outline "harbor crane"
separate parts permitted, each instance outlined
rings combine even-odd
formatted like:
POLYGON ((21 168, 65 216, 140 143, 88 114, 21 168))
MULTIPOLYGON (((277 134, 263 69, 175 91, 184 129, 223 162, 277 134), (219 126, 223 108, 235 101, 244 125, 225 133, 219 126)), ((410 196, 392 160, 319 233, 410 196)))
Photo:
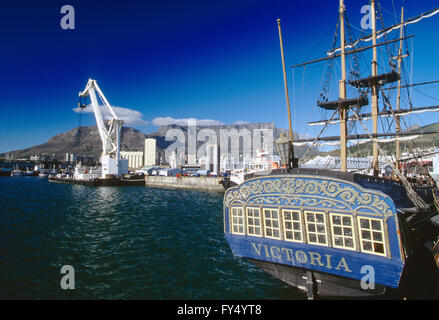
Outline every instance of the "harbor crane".
MULTIPOLYGON (((124 122, 116 114, 101 90, 98 85, 96 80, 89 79, 85 88, 79 95, 80 99, 89 96, 95 117, 97 126, 103 147, 101 159, 102 167, 102 178, 107 178, 113 176, 120 177, 124 174, 128 174, 128 159, 120 159, 120 133, 124 122), (110 115, 110 119, 108 121, 108 128, 105 123, 96 94, 97 93, 104 106, 108 111, 110 115)), ((86 105, 79 103, 79 108, 85 108, 86 105)))

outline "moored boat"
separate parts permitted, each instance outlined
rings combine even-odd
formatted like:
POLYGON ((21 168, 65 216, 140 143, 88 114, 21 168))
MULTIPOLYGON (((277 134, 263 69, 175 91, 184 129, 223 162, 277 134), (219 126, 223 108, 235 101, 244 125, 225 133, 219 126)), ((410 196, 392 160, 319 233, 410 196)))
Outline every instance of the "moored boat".
MULTIPOLYGON (((429 174, 425 172, 426 179, 410 179, 401 172, 402 163, 398 140, 415 134, 402 132, 399 121, 401 112, 378 111, 378 91, 383 95, 385 106, 391 110, 391 105, 382 88, 388 84, 398 81, 398 91, 401 87, 401 68, 384 74, 377 74, 376 47, 405 39, 401 34, 399 39, 377 44, 375 24, 376 0, 371 0, 372 35, 362 39, 373 40, 373 45, 358 51, 355 47, 360 41, 345 44, 344 1, 339 2, 340 54, 335 55, 333 50, 330 56, 310 63, 341 57, 342 78, 339 82, 339 99, 332 101, 327 100, 328 89, 324 87, 318 107, 334 112, 330 119, 319 123, 325 125, 318 137, 293 141, 291 119, 280 25, 278 21, 289 121, 289 140, 284 133, 276 143, 284 168, 246 174, 237 185, 228 184, 224 197, 224 231, 226 239, 234 255, 248 260, 268 273, 307 293, 308 298, 323 297, 361 297, 393 294, 398 291, 405 296, 412 288, 411 284, 418 282, 421 273, 425 270, 438 273, 434 265, 438 255, 437 237, 439 233, 438 226, 431 221, 438 217, 439 193, 436 184, 429 174), (311 143, 310 150, 317 142, 338 141, 340 146, 339 170, 300 167, 293 148, 294 143, 311 143), (373 157, 369 175, 347 171, 347 140, 366 140, 372 141, 373 157), (346 81, 346 55, 354 54, 367 49, 373 49, 372 76, 360 79, 358 70, 353 70, 354 80, 346 81), (387 177, 379 174, 379 143, 388 143, 392 139, 377 139, 389 135, 396 140, 396 160, 388 164, 392 169, 392 174, 387 177), (394 116, 397 126, 397 133, 377 133, 377 117, 384 114, 394 116), (340 137, 320 137, 328 123, 340 123, 340 137), (348 135, 347 120, 360 122, 368 134, 348 135), (359 97, 346 98, 346 84, 358 89, 359 97), (363 116, 372 118, 374 131, 370 134, 362 122, 363 116), (371 94, 372 114, 360 114, 361 108, 369 104, 367 93, 371 94), (432 244, 425 247, 424 242, 432 244), (338 112, 339 118, 333 119, 338 112)), ((404 21, 392 28, 384 29, 380 34, 400 29, 402 35, 405 23, 421 20, 439 13, 439 8, 424 15, 404 21)), ((427 287, 433 282, 427 277, 420 286, 427 287)), ((400 66, 403 57, 400 49, 396 58, 400 66)), ((416 156, 422 164, 422 154, 416 156)), ((426 111, 437 110, 433 108, 422 108, 426 111)), ((389 64, 395 70, 397 65, 389 64)), ((400 98, 398 93, 398 111, 400 98)))
MULTIPOLYGON (((369 189, 363 186, 369 177, 356 174, 321 170, 299 169, 290 170, 280 169, 267 172, 260 172, 240 185, 227 190, 224 197, 224 230, 226 238, 234 255, 248 259, 253 263, 274 276, 308 293, 308 297, 325 296, 357 297, 384 294, 387 288, 398 288, 405 264, 410 253, 408 229, 416 227, 415 219, 410 224, 407 220, 415 209, 405 193, 403 186, 394 182, 377 179, 383 190, 391 190, 395 193, 393 197, 377 189, 369 189)), ((435 210, 426 209, 422 214, 424 219, 436 214, 435 210)))

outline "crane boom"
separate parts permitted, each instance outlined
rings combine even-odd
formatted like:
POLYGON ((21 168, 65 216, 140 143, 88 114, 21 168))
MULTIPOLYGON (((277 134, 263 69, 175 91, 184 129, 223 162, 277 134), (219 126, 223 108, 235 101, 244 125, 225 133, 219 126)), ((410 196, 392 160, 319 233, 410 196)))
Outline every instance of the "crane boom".
POLYGON ((80 98, 89 96, 90 98, 98 129, 101 139, 103 147, 101 163, 102 163, 102 177, 104 178, 109 174, 119 176, 125 173, 128 173, 128 165, 124 159, 120 159, 120 134, 123 123, 123 121, 119 119, 95 80, 89 79, 85 89, 79 93, 80 98), (96 93, 98 94, 105 107, 108 111, 111 117, 108 123, 108 129, 105 123, 98 101, 96 93))

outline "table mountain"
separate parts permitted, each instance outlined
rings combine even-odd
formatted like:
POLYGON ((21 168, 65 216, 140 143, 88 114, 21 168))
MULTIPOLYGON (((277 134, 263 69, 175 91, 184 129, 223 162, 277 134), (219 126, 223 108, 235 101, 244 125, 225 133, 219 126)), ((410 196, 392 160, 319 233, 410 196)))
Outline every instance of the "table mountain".
MULTIPOLYGON (((58 134, 51 138, 45 143, 21 150, 11 151, 15 159, 22 158, 28 158, 32 155, 40 155, 45 154, 51 156, 56 153, 58 159, 63 159, 66 152, 81 155, 93 155, 98 159, 102 149, 102 145, 97 126, 81 126, 62 133, 58 134)), ((159 127, 156 132, 146 134, 136 129, 129 127, 123 127, 121 133, 121 150, 134 151, 144 151, 144 138, 155 138, 157 141, 157 151, 165 150, 173 141, 165 141, 166 132, 171 129, 180 129, 184 132, 187 142, 187 126, 171 125, 159 127)), ((197 126, 197 130, 206 129, 213 129, 217 134, 219 143, 219 133, 221 129, 237 129, 238 131, 244 128, 250 130, 251 133, 253 129, 269 129, 273 130, 273 149, 275 154, 277 153, 275 143, 282 132, 288 135, 288 131, 284 129, 276 128, 274 123, 246 123, 248 124, 230 125, 197 126)), ((301 155, 307 150, 307 146, 295 148, 297 156, 301 155)), ((197 142, 197 148, 203 143, 204 142, 197 142)), ((294 133, 296 139, 298 134, 294 133)))

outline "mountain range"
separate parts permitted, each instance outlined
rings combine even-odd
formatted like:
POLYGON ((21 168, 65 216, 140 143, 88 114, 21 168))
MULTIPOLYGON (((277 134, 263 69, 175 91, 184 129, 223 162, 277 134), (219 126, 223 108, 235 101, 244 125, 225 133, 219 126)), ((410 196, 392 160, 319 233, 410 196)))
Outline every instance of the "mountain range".
MULTIPOLYGON (((98 159, 102 151, 102 145, 97 126, 81 126, 56 135, 51 138, 45 143, 20 150, 9 151, 9 154, 13 154, 13 159, 24 158, 28 158, 32 155, 40 155, 45 154, 51 156, 56 153, 58 159, 63 159, 66 152, 81 155, 93 155, 98 159)), ((132 127, 123 127, 121 131, 121 150, 126 151, 144 151, 144 138, 155 138, 157 142, 157 152, 165 149, 174 141, 166 141, 165 138, 167 132, 172 129, 180 129, 184 134, 187 142, 188 136, 188 126, 174 125, 168 125, 159 127, 156 132, 146 134, 132 127)), ((236 129, 238 130, 247 129, 251 132, 255 129, 267 129, 273 131, 273 152, 277 154, 275 142, 283 132, 288 135, 288 130, 277 128, 272 122, 266 122, 262 123, 251 123, 231 125, 221 125, 197 126, 197 132, 202 129, 211 129, 216 133, 219 141, 220 130, 227 130, 236 129)), ((295 147, 296 156, 301 156, 307 149, 306 145, 301 147, 295 147)), ((197 141, 197 150, 204 142, 197 141)), ((295 139, 299 136, 295 131, 293 135, 295 139)), ((7 153, 2 153, 0 157, 4 158, 7 153)), ((239 147, 242 151, 242 140, 239 147)))

